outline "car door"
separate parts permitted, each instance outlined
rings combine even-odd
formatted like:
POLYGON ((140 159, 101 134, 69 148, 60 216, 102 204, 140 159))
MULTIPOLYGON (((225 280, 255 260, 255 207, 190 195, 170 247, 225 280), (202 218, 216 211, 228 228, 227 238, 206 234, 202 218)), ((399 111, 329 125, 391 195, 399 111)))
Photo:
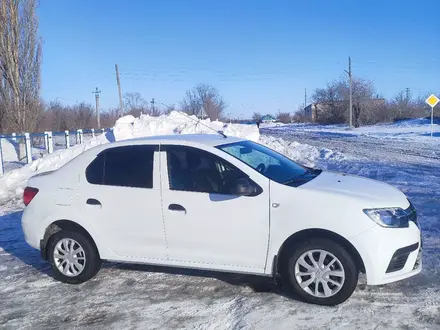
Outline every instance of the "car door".
POLYGON ((164 218, 167 238, 167 248, 170 261, 201 268, 231 270, 256 273, 263 272, 266 260, 269 230, 269 181, 261 177, 258 185, 242 171, 215 154, 196 148, 184 146, 161 146, 162 168, 162 173, 169 175, 162 175, 162 193, 164 218), (233 192, 234 181, 242 178, 248 178, 258 191, 254 196, 243 196, 233 192))
POLYGON ((161 205, 159 163, 157 146, 147 145, 134 145, 109 148, 99 154, 89 165, 83 178, 80 183, 80 204, 84 215, 107 248, 116 255, 128 259, 166 259, 166 248, 161 205))

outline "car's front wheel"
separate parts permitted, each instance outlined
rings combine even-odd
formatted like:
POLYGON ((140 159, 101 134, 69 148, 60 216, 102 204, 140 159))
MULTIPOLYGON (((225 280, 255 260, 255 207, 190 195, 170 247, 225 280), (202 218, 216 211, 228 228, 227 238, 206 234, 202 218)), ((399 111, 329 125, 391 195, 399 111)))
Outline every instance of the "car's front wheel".
POLYGON ((290 247, 285 256, 281 270, 284 281, 294 292, 298 296, 306 302, 323 305, 336 305, 342 303, 351 296, 356 287, 358 280, 358 270, 352 257, 344 247, 328 239, 309 239, 294 245, 290 247))
POLYGON ((100 268, 101 262, 97 249, 91 240, 81 233, 62 230, 53 235, 49 241, 48 252, 49 261, 53 270, 54 278, 63 282, 73 284, 78 284, 86 281, 96 275, 100 268))

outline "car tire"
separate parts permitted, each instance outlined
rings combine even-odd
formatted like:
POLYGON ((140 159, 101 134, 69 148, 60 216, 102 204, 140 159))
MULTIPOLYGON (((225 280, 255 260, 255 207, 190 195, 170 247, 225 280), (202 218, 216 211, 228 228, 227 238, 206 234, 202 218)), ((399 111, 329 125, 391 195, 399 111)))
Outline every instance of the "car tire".
POLYGON ((329 239, 316 239, 305 240, 296 244, 289 246, 284 254, 280 270, 282 281, 294 295, 304 302, 321 305, 336 305, 344 302, 351 296, 357 286, 359 271, 353 258, 347 250, 339 244, 329 239))
POLYGON ((53 273, 54 278, 62 282, 73 284, 80 284, 94 277, 100 269, 101 265, 99 254, 93 242, 85 235, 79 232, 61 230, 52 235, 48 244, 48 257, 53 273))

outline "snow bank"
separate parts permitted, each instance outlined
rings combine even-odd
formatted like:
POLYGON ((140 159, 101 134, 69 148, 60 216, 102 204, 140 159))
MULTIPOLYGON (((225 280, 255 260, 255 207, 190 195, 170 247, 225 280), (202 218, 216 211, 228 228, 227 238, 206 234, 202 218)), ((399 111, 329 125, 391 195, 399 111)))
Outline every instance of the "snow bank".
POLYGON ((23 191, 28 179, 32 176, 39 173, 54 170, 60 167, 72 159, 86 150, 100 144, 109 142, 104 138, 96 138, 84 144, 74 146, 69 149, 59 150, 51 154, 38 159, 29 164, 0 176, 0 204, 14 198, 21 198, 23 191))
POLYGON ((2 155, 3 161, 13 162, 19 160, 17 150, 13 142, 8 139, 4 138, 0 138, 1 148, 2 155))
POLYGON ((325 148, 323 149, 319 149, 311 145, 299 143, 295 141, 290 142, 278 137, 275 137, 267 135, 262 135, 259 142, 271 148, 297 162, 306 166, 313 167, 317 165, 319 161, 326 160, 341 161, 354 159, 354 157, 340 152, 336 152, 330 149, 325 148))
MULTIPOLYGON (((438 139, 432 139, 430 135, 431 131, 431 124, 430 119, 422 118, 417 119, 411 119, 399 121, 392 123, 385 123, 367 126, 363 126, 356 128, 350 130, 347 124, 324 125, 313 123, 275 124, 270 124, 260 125, 260 129, 267 132, 282 132, 286 133, 291 132, 300 133, 301 131, 312 132, 322 135, 330 135, 335 138, 335 134, 348 137, 367 136, 382 139, 407 140, 429 142, 434 144, 438 144, 438 139)), ((434 137, 440 137, 440 120, 435 120, 433 125, 434 137)))
POLYGON ((217 131, 223 131, 226 135, 231 136, 242 137, 254 141, 258 141, 259 137, 259 131, 256 125, 233 124, 229 124, 218 121, 212 121, 209 119, 198 121, 197 117, 193 116, 188 116, 180 112, 172 111, 169 115, 165 115, 157 117, 152 117, 148 115, 141 115, 139 119, 129 115, 118 119, 113 130, 114 137, 116 141, 133 138, 157 135, 182 134, 191 134, 196 133, 213 134, 217 131))
POLYGON ((314 166, 317 158, 319 158, 320 154, 319 150, 315 147, 309 145, 301 144, 295 141, 291 142, 286 141, 281 138, 277 138, 270 136, 262 135, 259 142, 290 158, 291 159, 306 166, 314 166))
POLYGON ((203 120, 199 123, 185 115, 177 112, 171 112, 168 116, 152 117, 146 115, 136 118, 130 115, 120 118, 116 123, 112 131, 84 143, 65 150, 59 150, 18 169, 11 171, 0 177, 0 204, 15 198, 21 198, 23 191, 28 179, 32 176, 39 173, 57 169, 86 150, 100 144, 133 138, 156 135, 202 133, 215 134, 212 129, 216 131, 221 130, 227 135, 241 137, 261 143, 273 149, 306 166, 314 166, 318 158, 330 158, 335 154, 330 150, 319 150, 314 147, 294 142, 287 142, 282 139, 269 136, 261 136, 256 125, 229 124, 218 121, 203 120))

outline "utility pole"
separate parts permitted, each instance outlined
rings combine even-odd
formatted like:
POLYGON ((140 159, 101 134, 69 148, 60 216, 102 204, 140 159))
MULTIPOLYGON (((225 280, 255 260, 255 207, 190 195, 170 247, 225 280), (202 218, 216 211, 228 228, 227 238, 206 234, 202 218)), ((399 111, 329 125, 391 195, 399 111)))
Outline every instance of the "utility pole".
POLYGON ((304 105, 304 115, 306 114, 307 100, 307 92, 305 87, 304 105))
POLYGON ((349 112, 350 130, 352 127, 352 79, 351 62, 351 58, 349 55, 349 69, 348 71, 344 70, 349 76, 349 112))
POLYGON ((120 79, 119 75, 118 64, 115 64, 116 76, 117 84, 118 88, 119 102, 119 117, 122 117, 123 113, 123 106, 122 95, 120 83, 120 79))
POLYGON ((96 114, 98 129, 100 129, 101 128, 100 123, 99 103, 99 95, 101 92, 102 91, 97 88, 99 87, 96 87, 96 89, 93 93, 95 94, 96 108, 96 114))
POLYGON ((151 103, 151 113, 154 114, 154 109, 155 111, 154 104, 156 103, 154 98, 153 97, 150 103, 151 103))
POLYGON ((410 89, 408 88, 405 89, 406 93, 406 102, 409 103, 410 95, 410 89))

